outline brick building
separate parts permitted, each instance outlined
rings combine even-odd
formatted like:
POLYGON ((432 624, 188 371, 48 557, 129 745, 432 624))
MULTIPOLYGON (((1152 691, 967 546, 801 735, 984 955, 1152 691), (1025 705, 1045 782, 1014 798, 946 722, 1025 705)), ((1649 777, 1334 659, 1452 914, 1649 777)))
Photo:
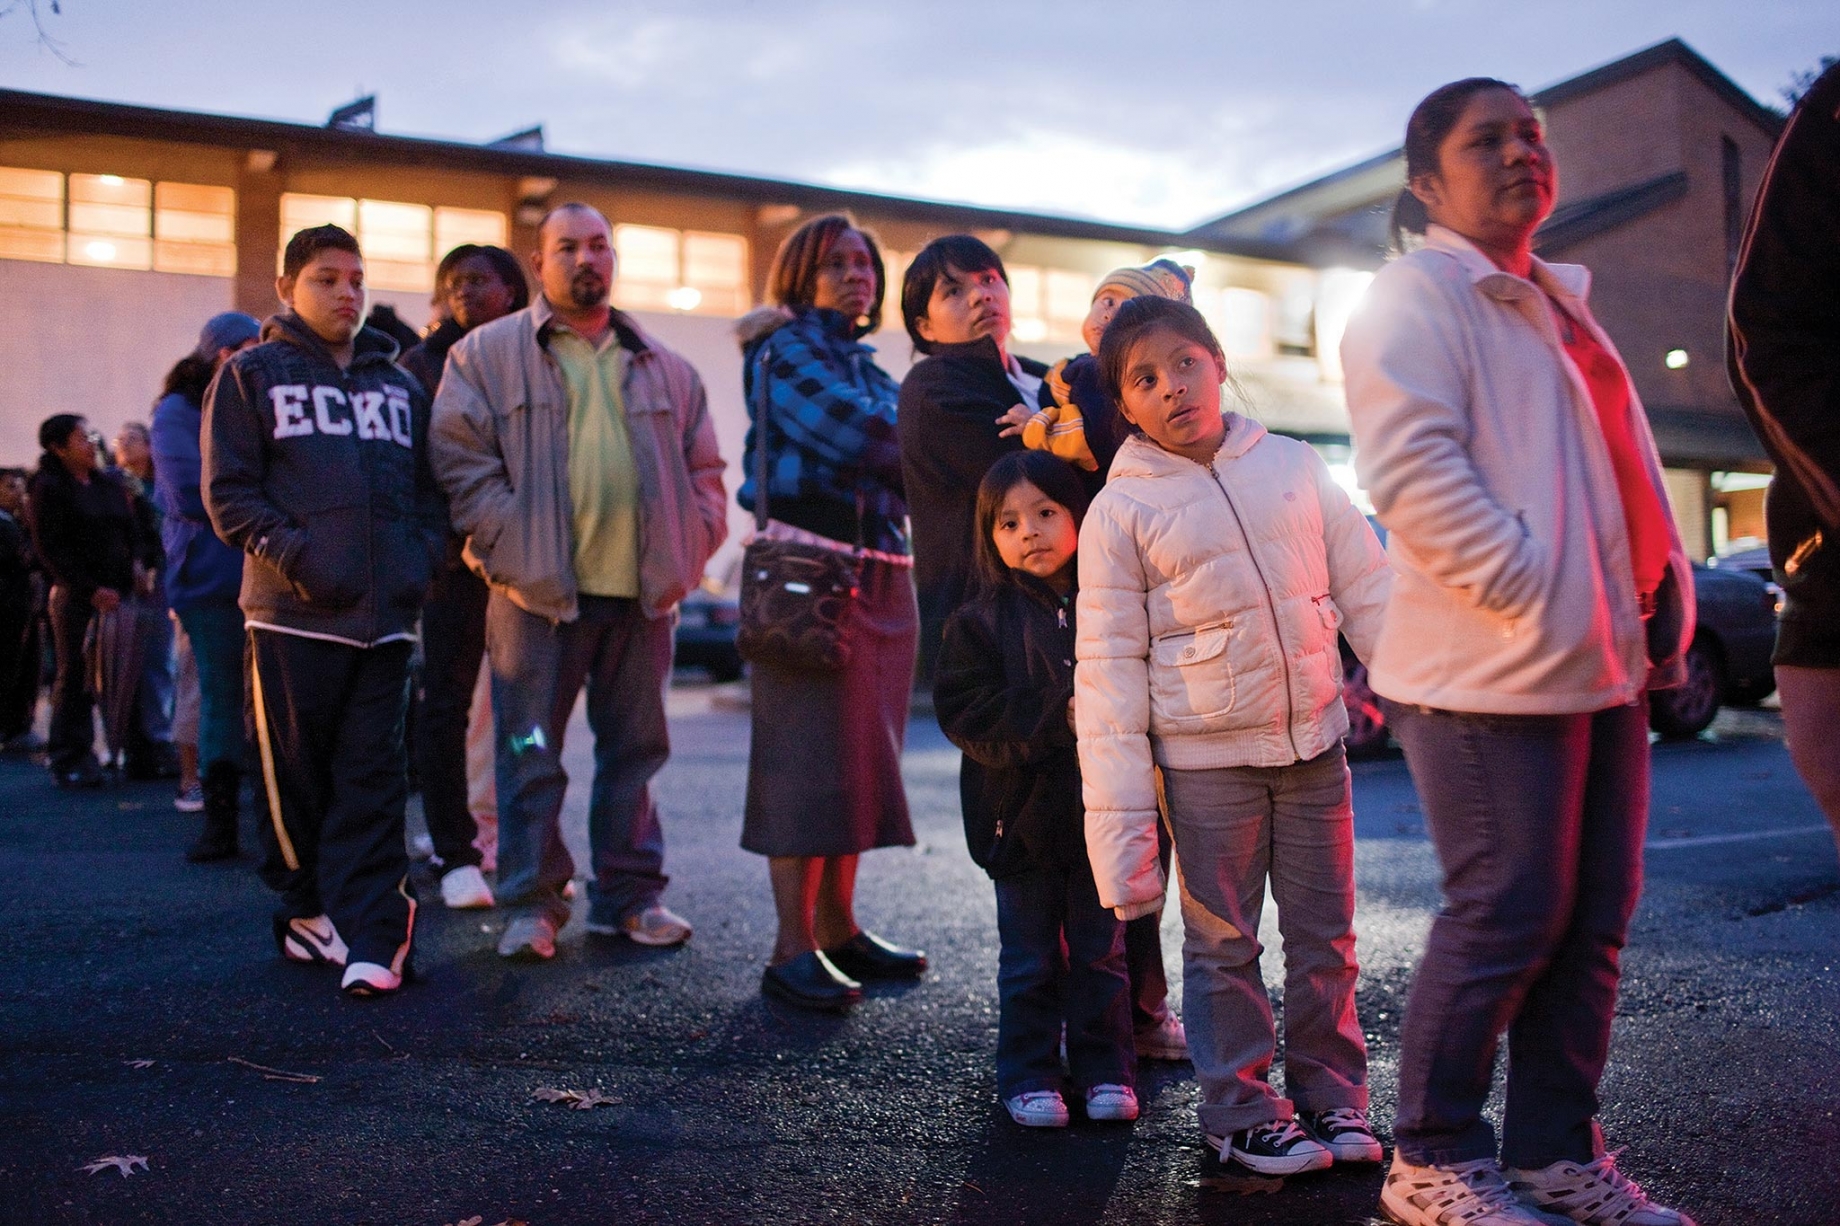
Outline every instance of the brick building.
MULTIPOLYGON (((1534 93, 1558 168, 1560 192, 1555 211, 1535 240, 1543 258, 1586 265, 1593 273, 1592 306, 1627 361, 1655 431, 1688 550, 1704 557, 1733 540, 1762 536, 1762 491, 1770 468, 1727 383, 1722 353, 1726 294, 1745 219, 1782 122, 1681 41, 1673 39, 1534 93)), ((1404 179, 1404 151, 1396 149, 1202 225, 1191 238, 1270 243, 1302 262, 1374 269, 1385 258, 1390 207, 1404 179)))

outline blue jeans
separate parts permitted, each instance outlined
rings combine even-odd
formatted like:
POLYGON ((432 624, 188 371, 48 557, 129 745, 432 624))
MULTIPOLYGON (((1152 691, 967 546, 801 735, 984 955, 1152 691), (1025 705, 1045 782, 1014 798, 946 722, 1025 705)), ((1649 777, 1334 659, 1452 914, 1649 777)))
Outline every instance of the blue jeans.
POLYGON ((1200 1122, 1206 1135, 1218 1136, 1306 1111, 1368 1107, 1367 1057, 1357 1014, 1351 783, 1344 753, 1339 746, 1313 759, 1283 766, 1164 771, 1164 786, 1175 843, 1184 931, 1184 1001, 1190 1052, 1201 1088, 1200 1122), (1261 970, 1258 932, 1269 878, 1285 958, 1285 1097, 1268 1081, 1276 1045, 1275 1020, 1261 970))
POLYGON ((1539 1168, 1564 1159, 1584 1164, 1603 1154, 1596 1089, 1605 1066, 1618 983, 1620 953, 1640 892, 1649 792, 1648 705, 1644 702, 1591 713, 1548 716, 1506 716, 1445 712, 1385 703, 1388 724, 1403 745, 1444 875, 1444 905, 1433 924, 1402 1024, 1396 1144, 1412 1164, 1448 1164, 1496 1156, 1494 1131, 1483 1117, 1499 1038, 1505 1029, 1510 1052, 1500 1158, 1508 1167, 1539 1168))
POLYGON ((138 731, 146 743, 170 746, 172 739, 172 721, 175 687, 175 637, 167 606, 159 597, 136 597, 134 603, 137 629, 142 649, 142 667, 136 697, 138 731))
POLYGON ((1067 1056, 1074 1085, 1083 1091, 1101 1084, 1134 1085, 1135 1065, 1132 1042, 1130 991, 1125 965, 1124 926, 1099 901, 1090 867, 1083 863, 1071 869, 1045 865, 995 881, 1000 942, 999 981, 998 1089, 1004 1100, 1025 1092, 1064 1089, 1059 1050, 1062 1022, 1066 1024, 1067 1056))
POLYGON ((498 902, 515 913, 545 915, 561 927, 571 912, 561 893, 575 866, 561 839, 559 820, 568 779, 561 760, 565 730, 585 683, 588 721, 596 742, 588 822, 593 875, 588 885, 589 922, 613 924, 656 903, 669 880, 662 872, 664 837, 649 782, 670 756, 663 695, 673 655, 673 619, 646 617, 634 599, 582 596, 578 621, 556 624, 526 612, 495 590, 487 603, 487 637, 496 743, 495 768, 499 815, 498 902))
POLYGON ((207 769, 214 763, 227 762, 240 768, 245 761, 246 745, 244 726, 245 664, 244 616, 237 604, 214 603, 192 606, 177 613, 191 645, 198 678, 200 699, 198 745, 200 766, 207 769))

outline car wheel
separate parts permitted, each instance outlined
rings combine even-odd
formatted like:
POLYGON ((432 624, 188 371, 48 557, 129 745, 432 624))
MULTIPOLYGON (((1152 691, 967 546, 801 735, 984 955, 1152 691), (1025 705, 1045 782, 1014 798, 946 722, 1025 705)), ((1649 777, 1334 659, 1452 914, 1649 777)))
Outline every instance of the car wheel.
POLYGON ((1723 666, 1716 646, 1704 638, 1696 638, 1687 651, 1685 659, 1687 674, 1684 684, 1678 688, 1653 692, 1650 697, 1650 726, 1665 737, 1676 738, 1693 737, 1710 725, 1718 711, 1724 689, 1723 666))
POLYGON ((1349 728, 1345 740, 1346 753, 1356 757, 1375 754, 1383 750, 1388 742, 1388 733, 1379 699, 1369 686, 1366 666, 1355 659, 1345 663, 1342 687, 1344 704, 1348 712, 1349 728))

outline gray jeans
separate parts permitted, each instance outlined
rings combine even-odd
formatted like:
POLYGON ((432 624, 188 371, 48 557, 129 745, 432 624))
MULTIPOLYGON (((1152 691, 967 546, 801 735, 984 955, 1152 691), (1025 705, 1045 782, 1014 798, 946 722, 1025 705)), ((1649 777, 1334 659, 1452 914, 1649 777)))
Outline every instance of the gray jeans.
POLYGON ((1396 1144, 1412 1164, 1448 1164, 1495 1156, 1494 1132, 1483 1116, 1500 1034, 1506 1029, 1510 1051, 1500 1158, 1505 1165, 1535 1169, 1563 1159, 1586 1164, 1604 1152, 1596 1123, 1598 1082, 1605 1067, 1625 934, 1640 893, 1649 790, 1647 703, 1589 713, 1547 716, 1503 716, 1432 711, 1386 702, 1387 722, 1404 748, 1444 876, 1445 903, 1433 924, 1402 1023, 1396 1144))
POLYGON ((586 684, 588 721, 596 742, 588 821, 592 868, 588 891, 590 922, 613 924, 654 904, 665 889, 662 830, 649 782, 670 756, 663 695, 673 652, 672 618, 646 618, 635 600, 582 596, 578 621, 558 624, 525 612, 499 592, 491 593, 487 613, 487 645, 491 670, 499 824, 497 900, 512 912, 545 914, 561 927, 571 914, 561 892, 575 870, 558 824, 568 779, 561 762, 564 734, 577 699, 586 684))
POLYGON ((1339 746, 1313 759, 1283 767, 1164 771, 1164 785, 1175 842, 1184 930, 1184 1009, 1191 1056, 1201 1085, 1200 1121, 1206 1134, 1217 1136, 1305 1111, 1368 1107, 1366 1049, 1355 1009, 1356 976, 1351 783, 1344 753, 1339 746), (1275 1046, 1274 1016, 1259 965, 1258 931, 1268 876, 1276 904, 1285 960, 1285 1099, 1268 1082, 1275 1046))

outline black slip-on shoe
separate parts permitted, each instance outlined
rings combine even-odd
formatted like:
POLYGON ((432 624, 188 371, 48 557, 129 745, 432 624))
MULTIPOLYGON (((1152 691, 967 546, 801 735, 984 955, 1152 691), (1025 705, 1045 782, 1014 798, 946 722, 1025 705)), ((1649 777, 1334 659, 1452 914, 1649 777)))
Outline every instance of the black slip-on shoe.
POLYGON ((766 995, 806 1009, 842 1011, 862 1000, 861 985, 838 969, 824 953, 812 950, 777 966, 768 966, 762 974, 762 991, 766 995))
POLYGON ((861 980, 912 978, 924 973, 928 965, 924 952, 896 946, 865 930, 859 932, 843 945, 822 951, 833 965, 851 978, 861 980))

